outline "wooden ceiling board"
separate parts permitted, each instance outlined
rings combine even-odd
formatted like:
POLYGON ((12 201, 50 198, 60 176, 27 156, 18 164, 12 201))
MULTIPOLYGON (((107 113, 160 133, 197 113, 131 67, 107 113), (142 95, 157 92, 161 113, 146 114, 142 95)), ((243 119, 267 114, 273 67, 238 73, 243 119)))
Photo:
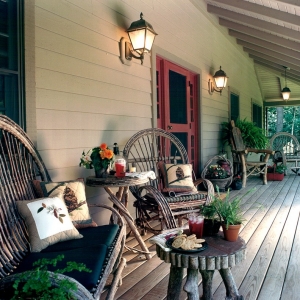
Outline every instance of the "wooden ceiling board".
POLYGON ((236 38, 238 44, 242 45, 244 50, 252 58, 265 101, 280 101, 282 85, 285 83, 284 66, 291 68, 287 72, 288 87, 292 90, 290 100, 300 100, 300 0, 206 0, 208 12, 218 17, 220 25, 228 28, 228 34, 236 38))

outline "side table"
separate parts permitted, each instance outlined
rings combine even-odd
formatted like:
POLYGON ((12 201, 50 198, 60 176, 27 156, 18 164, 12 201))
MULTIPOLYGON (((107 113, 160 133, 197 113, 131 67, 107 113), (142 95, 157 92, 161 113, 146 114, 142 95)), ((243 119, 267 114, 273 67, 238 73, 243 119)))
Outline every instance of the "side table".
POLYGON ((110 199, 117 208, 122 216, 123 216, 138 242, 142 250, 140 250, 126 246, 125 247, 130 250, 139 252, 145 255, 147 259, 150 259, 152 256, 144 242, 135 225, 134 221, 127 208, 128 192, 129 186, 133 186, 143 184, 148 182, 149 180, 148 178, 144 179, 135 178, 131 177, 118 178, 112 175, 111 175, 106 178, 96 178, 95 176, 91 176, 87 177, 86 182, 86 186, 97 187, 103 187, 108 194, 110 199), (111 189, 113 187, 119 187, 118 191, 115 195, 111 189))
POLYGON ((203 295, 200 300, 213 300, 212 289, 212 283, 214 271, 218 269, 226 288, 226 300, 243 300, 243 296, 239 295, 234 279, 231 272, 231 268, 245 259, 246 253, 246 246, 244 240, 240 236, 236 242, 230 242, 225 240, 222 233, 212 237, 203 237, 208 244, 208 248, 200 252, 186 253, 174 250, 170 251, 165 250, 158 245, 156 247, 157 256, 166 263, 171 263, 167 300, 179 300, 182 283, 183 273, 184 268, 187 268, 187 277, 186 282, 183 288, 187 293, 189 300, 199 300, 198 283, 198 269, 201 274, 203 287, 203 295))

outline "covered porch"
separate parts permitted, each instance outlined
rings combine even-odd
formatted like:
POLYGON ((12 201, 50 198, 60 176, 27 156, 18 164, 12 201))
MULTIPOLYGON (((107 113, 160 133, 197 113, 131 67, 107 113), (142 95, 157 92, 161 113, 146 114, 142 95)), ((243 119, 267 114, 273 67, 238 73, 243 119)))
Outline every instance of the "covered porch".
MULTIPOLYGON (((241 190, 237 190, 230 193, 231 197, 242 196, 250 189, 255 189, 243 199, 244 216, 247 220, 240 233, 247 245, 246 260, 232 268, 232 272, 241 295, 246 299, 258 299, 262 300, 269 299, 297 299, 300 292, 300 287, 296 280, 300 274, 298 262, 300 237, 299 213, 300 209, 300 176, 290 173, 281 181, 269 181, 267 185, 262 185, 261 179, 256 177, 250 177, 247 183, 247 187, 241 190)), ((151 300, 166 299, 170 265, 165 263, 155 255, 151 260, 147 260, 142 256, 127 251, 123 253, 127 261, 127 266, 123 272, 123 283, 116 293, 116 299, 120 300, 135 299, 151 300)), ((213 287, 214 299, 220 300, 225 298, 225 287, 217 270, 214 275, 213 287)), ((148 241, 152 234, 148 233, 144 238, 146 243, 150 250, 155 252, 155 245, 151 245, 148 241)), ((128 245, 133 247, 138 246, 136 240, 130 236, 127 240, 128 245)), ((202 294, 201 277, 199 273, 199 293, 202 294)), ((182 292, 179 299, 187 299, 186 293, 182 292)), ((100 297, 105 300, 105 293, 100 297)))

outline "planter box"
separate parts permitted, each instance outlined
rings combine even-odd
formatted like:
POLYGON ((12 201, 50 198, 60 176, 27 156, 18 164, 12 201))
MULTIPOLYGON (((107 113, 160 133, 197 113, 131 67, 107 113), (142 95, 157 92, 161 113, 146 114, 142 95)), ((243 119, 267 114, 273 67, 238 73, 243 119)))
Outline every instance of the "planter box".
POLYGON ((267 180, 270 181, 282 181, 284 177, 284 173, 267 173, 267 180))

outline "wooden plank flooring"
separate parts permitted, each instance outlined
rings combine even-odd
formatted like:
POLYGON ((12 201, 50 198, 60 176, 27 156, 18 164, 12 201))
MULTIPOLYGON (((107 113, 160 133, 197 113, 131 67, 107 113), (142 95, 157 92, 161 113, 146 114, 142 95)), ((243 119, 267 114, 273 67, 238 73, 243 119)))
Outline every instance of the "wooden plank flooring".
MULTIPOLYGON (((286 300, 300 300, 300 270, 299 266, 300 248, 300 219, 299 215, 300 209, 300 176, 293 174, 286 175, 283 181, 269 181, 267 185, 262 185, 262 179, 254 177, 248 179, 247 187, 241 190, 231 192, 229 197, 241 196, 245 195, 249 189, 253 189, 250 193, 243 197, 243 206, 244 216, 247 220, 243 226, 240 235, 247 242, 247 259, 240 264, 231 269, 241 295, 243 295, 245 300, 275 300, 279 299, 286 300)), ((166 299, 169 269, 170 265, 163 262, 155 255, 155 245, 149 244, 148 240, 153 234, 143 236, 147 245, 154 254, 153 258, 147 262, 143 256, 124 250, 124 256, 127 261, 127 266, 123 272, 123 284, 118 290, 115 297, 116 300, 151 300, 166 299)), ((214 275, 213 286, 214 300, 225 300, 225 287, 217 270, 214 275)), ((137 246, 136 240, 130 236, 127 240, 128 245, 137 246)), ((199 273, 199 293, 202 294, 201 276, 199 273)), ((184 291, 180 295, 180 300, 188 299, 184 291)), ((106 293, 102 293, 101 300, 105 298, 106 293)))

